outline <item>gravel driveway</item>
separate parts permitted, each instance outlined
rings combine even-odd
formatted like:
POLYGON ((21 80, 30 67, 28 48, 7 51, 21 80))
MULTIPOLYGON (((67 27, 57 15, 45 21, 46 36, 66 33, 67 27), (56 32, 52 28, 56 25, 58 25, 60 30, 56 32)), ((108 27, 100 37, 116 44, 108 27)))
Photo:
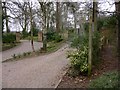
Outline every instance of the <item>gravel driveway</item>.
POLYGON ((66 60, 66 52, 68 49, 68 45, 66 45, 62 47, 62 48, 55 52, 50 54, 36 57, 28 58, 22 60, 10 62, 6 62, 2 64, 2 71, 3 69, 2 76, 2 87, 5 88, 54 88, 58 82, 62 75, 66 69, 65 69, 67 66, 69 62, 67 58, 66 60))
MULTIPOLYGON (((21 44, 15 47, 8 50, 2 52, 2 61, 6 61, 5 60, 13 57, 11 56, 15 54, 17 55, 20 54, 24 54, 22 53, 32 51, 32 49, 30 41, 26 40, 21 40, 21 44)), ((42 48, 42 43, 40 42, 34 42, 34 46, 35 50, 38 50, 41 46, 42 48)), ((0 53, 1 53, 1 52, 0 51, 0 53)))

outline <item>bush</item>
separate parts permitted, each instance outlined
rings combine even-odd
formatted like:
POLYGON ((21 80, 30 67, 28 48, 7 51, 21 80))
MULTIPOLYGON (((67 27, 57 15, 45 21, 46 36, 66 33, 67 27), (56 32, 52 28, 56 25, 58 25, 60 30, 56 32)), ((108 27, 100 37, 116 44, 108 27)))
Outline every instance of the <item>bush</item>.
MULTIPOLYGON (((68 58, 70 58, 71 66, 75 69, 80 71, 81 72, 86 72, 88 69, 88 42, 86 42, 87 37, 82 38, 84 39, 81 43, 81 44, 78 50, 78 47, 77 50, 72 52, 69 52, 68 54, 68 58)), ((82 39, 81 38, 81 40, 82 40, 82 39)))
POLYGON ((80 48, 80 46, 89 44, 88 43, 88 35, 84 35, 86 36, 74 36, 74 37, 71 41, 71 47, 74 47, 78 49, 80 48))
POLYGON ((63 40, 61 36, 62 35, 57 34, 59 33, 53 32, 48 32, 46 33, 47 39, 47 41, 52 41, 59 42, 63 40))
POLYGON ((98 63, 99 62, 100 50, 100 43, 101 43, 100 39, 100 35, 98 31, 96 31, 95 33, 94 31, 93 40, 93 45, 92 43, 93 51, 93 61, 92 62, 94 65, 98 63))
MULTIPOLYGON (((78 50, 71 52, 68 53, 68 58, 70 58, 71 62, 71 66, 75 69, 80 71, 81 72, 86 72, 88 69, 88 54, 89 50, 88 52, 89 48, 88 46, 89 40, 88 39, 88 35, 84 35, 86 36, 79 37, 79 39, 76 39, 76 41, 74 40, 72 43, 77 45, 75 45, 77 49, 78 50), (78 40, 80 42, 75 43, 73 43, 77 41, 78 40)), ((93 47, 93 51, 92 56, 93 57, 92 61, 94 65, 98 62, 99 58, 100 48, 99 50, 100 46, 100 36, 99 32, 94 32, 93 39, 93 44, 92 42, 93 47)))
POLYGON ((117 71, 113 71, 113 72, 104 73, 102 76, 90 82, 89 87, 90 88, 118 88, 118 72, 117 71))
POLYGON ((22 37, 23 39, 29 36, 30 35, 27 31, 23 30, 22 33, 22 37))
POLYGON ((59 42, 63 40, 61 34, 60 36, 57 32, 53 37, 54 37, 54 41, 57 42, 59 42))
POLYGON ((3 43, 14 43, 16 40, 16 35, 12 33, 6 33, 2 35, 2 39, 3 43))
MULTIPOLYGON (((34 27, 32 30, 33 30, 33 36, 38 36, 39 29, 38 29, 34 27)), ((28 34, 27 35, 27 36, 30 35, 31 35, 31 31, 30 30, 28 34)))
POLYGON ((97 26, 98 30, 100 30, 104 27, 105 28, 115 28, 116 26, 116 19, 115 15, 110 15, 112 16, 107 16, 102 18, 98 18, 97 23, 98 25, 97 26))
POLYGON ((75 47, 76 48, 80 47, 80 43, 81 43, 80 37, 74 37, 71 41, 71 47, 75 47))

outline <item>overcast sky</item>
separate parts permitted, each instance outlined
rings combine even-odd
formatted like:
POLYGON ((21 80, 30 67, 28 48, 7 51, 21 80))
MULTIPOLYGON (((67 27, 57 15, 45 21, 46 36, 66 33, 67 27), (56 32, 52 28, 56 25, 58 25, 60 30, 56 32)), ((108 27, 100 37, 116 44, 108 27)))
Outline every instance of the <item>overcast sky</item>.
MULTIPOLYGON (((99 1, 101 4, 99 4, 99 6, 102 11, 112 11, 113 12, 115 10, 115 7, 113 3, 114 3, 114 0, 99 0, 99 1), (106 3, 105 3, 106 2, 106 3)), ((15 25, 12 24, 9 24, 9 26, 11 31, 21 31, 22 29, 17 21, 15 25)), ((32 1, 36 7, 38 7, 39 3, 38 3, 38 0, 29 0, 29 1, 32 1)), ((89 0, 70 0, 75 2, 75 1, 79 1, 82 2, 82 1, 89 1, 89 0)), ((28 1, 28 0, 18 0, 22 2, 24 1, 28 1)), ((4 26, 4 28, 5 28, 4 31, 5 31, 6 27, 4 26)), ((17 1, 17 0, 13 0, 13 1, 17 1)), ((39 1, 42 1, 42 0, 39 0, 39 1)), ((53 0, 55 2, 55 0, 53 0)), ((65 2, 66 0, 64 0, 65 2)), ((46 0, 49 1, 49 0, 46 0)), ((72 17, 72 14, 71 17, 72 17)), ((9 1, 9 0, 8 0, 9 1)), ((91 0, 90 0, 91 1, 91 0)))

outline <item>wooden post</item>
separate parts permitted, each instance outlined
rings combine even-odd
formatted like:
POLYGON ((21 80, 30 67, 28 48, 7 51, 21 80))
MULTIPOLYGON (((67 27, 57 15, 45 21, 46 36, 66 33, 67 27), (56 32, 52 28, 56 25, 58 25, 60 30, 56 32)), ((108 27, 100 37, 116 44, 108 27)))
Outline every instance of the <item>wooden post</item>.
POLYGON ((20 40, 20 32, 16 32, 16 42, 18 42, 19 44, 20 40))
POLYGON ((38 42, 42 42, 43 40, 43 36, 42 32, 38 32, 38 42))

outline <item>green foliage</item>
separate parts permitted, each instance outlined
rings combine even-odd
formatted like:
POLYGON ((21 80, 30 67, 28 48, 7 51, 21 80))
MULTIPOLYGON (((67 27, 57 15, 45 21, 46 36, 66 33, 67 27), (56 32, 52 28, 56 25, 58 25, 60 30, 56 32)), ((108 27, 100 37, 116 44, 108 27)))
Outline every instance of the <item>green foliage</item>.
POLYGON ((87 65, 88 59, 88 46, 81 46, 81 48, 79 50, 75 51, 72 52, 68 54, 68 58, 70 58, 71 66, 75 69, 80 71, 81 72, 86 72, 88 69, 88 63, 87 65))
POLYGON ((22 38, 25 38, 29 36, 29 33, 27 31, 23 30, 22 33, 22 38))
POLYGON ((21 58, 21 55, 19 54, 16 56, 19 58, 21 58))
POLYGON ((63 40, 61 36, 62 35, 57 34, 59 33, 53 32, 48 32, 46 33, 47 39, 47 41, 52 41, 59 42, 63 40))
POLYGON ((108 16, 101 18, 99 18, 97 22, 98 26, 97 24, 98 30, 99 30, 103 28, 115 28, 116 26, 116 17, 113 15, 109 16, 108 16))
POLYGON ((71 41, 74 39, 72 38, 77 36, 74 34, 74 29, 69 29, 68 32, 68 40, 71 41))
POLYGON ((80 37, 74 37, 71 41, 71 47, 75 47, 76 48, 80 47, 80 43, 81 43, 80 37))
POLYGON ((37 36, 38 34, 39 29, 35 28, 33 28, 33 36, 37 36))
POLYGON ((79 43, 80 45, 79 49, 78 47, 76 51, 69 52, 68 54, 68 58, 69 58, 71 62, 71 66, 75 69, 80 71, 81 72, 86 72, 88 69, 88 42, 85 41, 89 39, 88 38, 87 36, 83 37, 81 39, 82 42, 79 43))
POLYGON ((11 56, 15 59, 17 57, 16 54, 14 54, 11 56))
POLYGON ((2 45, 2 51, 4 51, 14 47, 18 44, 15 43, 6 43, 8 44, 4 43, 2 45))
POLYGON ((14 43, 16 40, 16 35, 12 33, 5 33, 2 35, 2 39, 3 43, 14 43))
POLYGON ((100 40, 101 36, 100 38, 100 34, 97 30, 95 33, 94 31, 93 40, 92 46, 93 48, 93 55, 92 53, 93 57, 92 62, 94 65, 98 63, 99 63, 100 49, 100 42, 101 44, 100 40))
POLYGON ((25 52, 24 51, 23 56, 26 56, 28 54, 25 52))
MULTIPOLYGON (((88 39, 88 35, 83 36, 74 38, 71 45, 73 46, 74 45, 75 46, 77 50, 75 51, 69 52, 68 54, 68 58, 69 58, 71 62, 71 65, 75 70, 79 70, 81 72, 87 72, 88 68, 88 54, 89 50, 88 52, 89 48, 88 50, 88 44, 89 40, 88 39)), ((97 63, 99 59, 100 48, 99 50, 100 46, 100 36, 99 32, 94 32, 92 46, 93 44, 93 49, 92 47, 93 51, 92 55, 93 59, 92 60, 93 64, 97 64, 97 63)))
POLYGON ((74 35, 74 37, 71 41, 71 47, 74 47, 78 49, 82 46, 87 45, 88 45, 88 35, 82 36, 78 36, 74 35))
POLYGON ((118 72, 116 71, 112 71, 114 72, 104 73, 103 75, 96 79, 90 82, 89 87, 90 88, 118 88, 118 72))
POLYGON ((89 23, 85 23, 84 25, 84 29, 87 33, 89 30, 89 23))

